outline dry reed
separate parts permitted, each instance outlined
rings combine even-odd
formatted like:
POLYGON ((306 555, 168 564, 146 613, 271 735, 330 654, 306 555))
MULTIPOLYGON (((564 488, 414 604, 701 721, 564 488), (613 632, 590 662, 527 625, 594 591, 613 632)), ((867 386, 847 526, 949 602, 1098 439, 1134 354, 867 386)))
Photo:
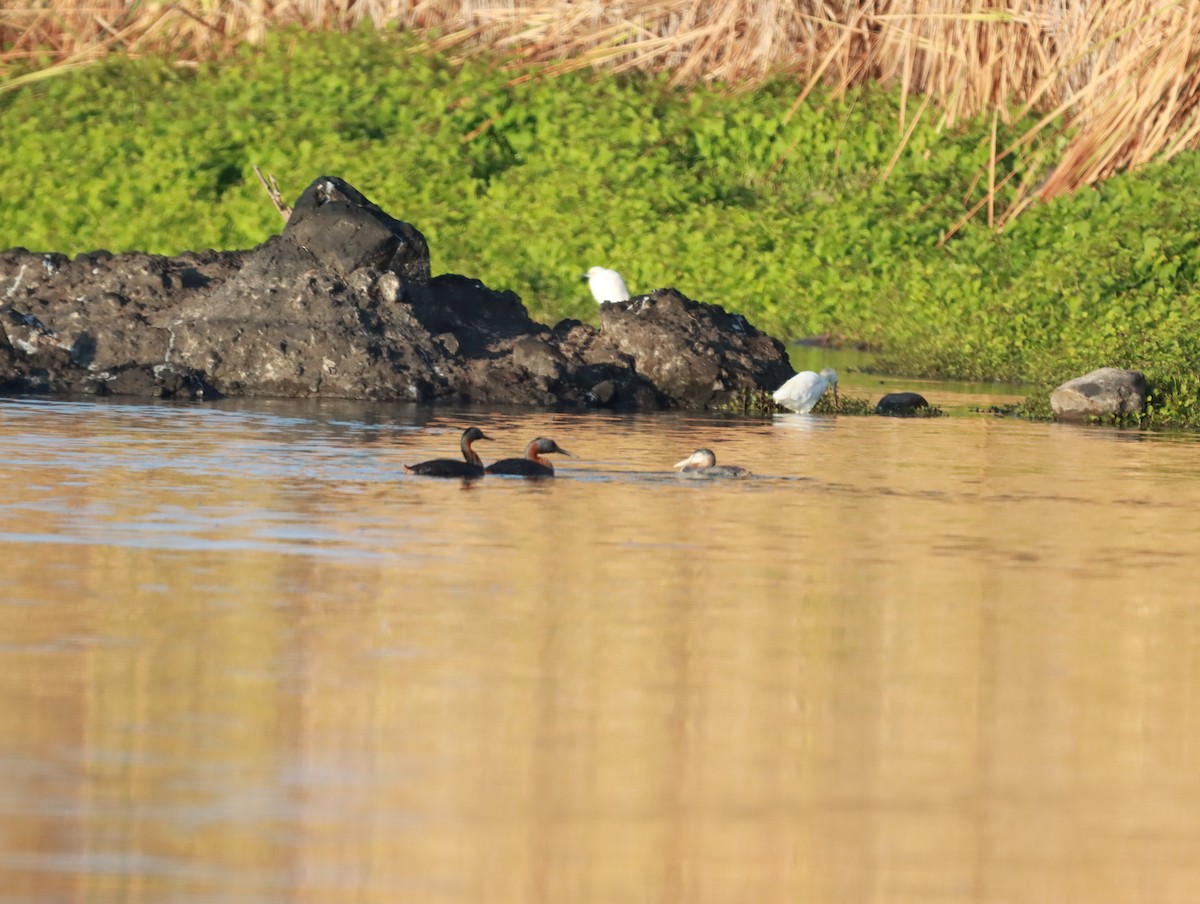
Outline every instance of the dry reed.
POLYGON ((316 29, 349 29, 366 20, 377 27, 394 26, 429 35, 428 47, 453 54, 487 46, 553 74, 584 67, 668 71, 678 84, 713 81, 747 88, 774 73, 791 73, 800 83, 797 105, 822 81, 841 92, 865 81, 900 82, 905 96, 924 96, 915 115, 902 105, 897 154, 931 99, 943 126, 989 112, 1007 123, 1011 111, 1043 113, 1037 124, 1008 146, 992 148, 986 179, 988 219, 1000 226, 1037 198, 1046 199, 1101 180, 1115 172, 1200 146, 1200 4, 1193 0, 860 0, 723 0, 714 3, 685 0, 460 0, 184 0, 169 4, 125 0, 109 5, 88 0, 14 0, 0 10, 0 89, 115 53, 167 52, 185 60, 216 56, 242 41, 260 41, 268 28, 290 24, 316 29), (996 165, 1010 156, 1021 175, 1015 199, 1002 214, 995 210, 996 191, 1012 179, 996 180, 996 165), (1050 127, 1069 137, 1064 147, 1032 140, 1050 127), (43 67, 18 78, 12 72, 36 59, 43 67))

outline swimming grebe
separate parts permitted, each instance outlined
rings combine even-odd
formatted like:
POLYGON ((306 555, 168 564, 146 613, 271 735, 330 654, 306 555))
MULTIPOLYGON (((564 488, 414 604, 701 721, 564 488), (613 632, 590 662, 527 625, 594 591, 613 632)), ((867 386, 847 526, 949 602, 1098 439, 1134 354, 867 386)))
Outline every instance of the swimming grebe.
POLYGON ((552 453, 558 453, 574 457, 570 452, 561 448, 551 439, 538 437, 527 446, 524 458, 513 458, 500 460, 485 469, 488 474, 531 476, 554 476, 554 469, 551 463, 539 456, 552 453))
POLYGON ((774 401, 795 413, 809 413, 829 386, 833 386, 835 405, 837 401, 838 374, 834 368, 825 368, 819 374, 812 371, 803 371, 792 377, 773 393, 774 401))
POLYGON ((462 433, 460 446, 464 461, 459 461, 452 459, 437 459, 425 461, 411 466, 403 465, 404 472, 423 476, 468 478, 484 476, 484 468, 482 460, 472 448, 472 442, 479 440, 491 440, 478 427, 469 427, 462 433))
POLYGON ((598 303, 623 301, 630 300, 630 293, 621 275, 617 271, 597 266, 593 266, 580 278, 588 281, 589 288, 594 298, 598 303))
POLYGON ((687 478, 743 477, 751 475, 748 470, 739 466, 731 465, 716 465, 716 459, 714 453, 705 447, 697 450, 688 458, 676 463, 673 467, 680 470, 679 476, 687 478))

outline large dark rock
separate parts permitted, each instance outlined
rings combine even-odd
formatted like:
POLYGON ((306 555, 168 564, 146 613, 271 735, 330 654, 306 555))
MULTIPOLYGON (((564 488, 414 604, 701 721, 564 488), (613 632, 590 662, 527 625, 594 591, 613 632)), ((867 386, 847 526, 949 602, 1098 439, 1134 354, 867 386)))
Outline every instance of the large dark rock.
POLYGON ((1146 408, 1147 386, 1144 375, 1140 371, 1106 367, 1097 369, 1060 385, 1051 393, 1051 407, 1056 417, 1065 420, 1084 420, 1095 417, 1117 416, 1140 413, 1146 408))
POLYGON ((314 181, 298 198, 284 230, 283 235, 322 265, 343 276, 365 266, 382 271, 389 270, 406 279, 425 281, 430 278, 429 250, 424 236, 412 225, 394 219, 343 180, 325 176, 314 181))
POLYGON ((647 378, 664 394, 684 407, 698 408, 723 403, 739 388, 758 386, 771 389, 794 375, 782 343, 754 329, 743 316, 726 313, 721 307, 693 302, 674 289, 662 289, 624 302, 608 303, 600 307, 601 332, 625 355, 636 362, 636 371, 647 378))
POLYGON ((231 395, 463 401, 547 406, 700 407, 721 404, 742 389, 774 388, 793 374, 782 344, 753 328, 744 318, 667 290, 600 308, 601 327, 566 320, 552 329, 531 319, 519 298, 460 275, 430 276, 428 246, 417 228, 394 219, 340 179, 322 176, 304 190, 283 233, 245 251, 188 253, 170 258, 139 253, 41 254, 18 249, 0 253, 0 391, 85 392, 192 398, 231 395))

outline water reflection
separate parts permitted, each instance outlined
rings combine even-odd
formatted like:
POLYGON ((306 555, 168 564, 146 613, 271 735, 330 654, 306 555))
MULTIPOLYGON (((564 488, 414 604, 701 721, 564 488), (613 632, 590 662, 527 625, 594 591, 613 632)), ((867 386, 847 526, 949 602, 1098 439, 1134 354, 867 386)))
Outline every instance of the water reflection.
POLYGON ((151 406, 0 402, 0 541, 0 873, 12 900, 701 901, 1190 901, 1197 886, 1200 631, 1191 575, 1200 540, 1199 469, 1192 439, 973 418, 921 420, 588 415, 295 403, 151 406), (497 437, 493 457, 516 454, 533 435, 553 435, 578 454, 551 481, 406 479, 400 463, 439 455, 476 421, 497 437), (669 466, 701 444, 756 472, 745 482, 677 481, 669 466))

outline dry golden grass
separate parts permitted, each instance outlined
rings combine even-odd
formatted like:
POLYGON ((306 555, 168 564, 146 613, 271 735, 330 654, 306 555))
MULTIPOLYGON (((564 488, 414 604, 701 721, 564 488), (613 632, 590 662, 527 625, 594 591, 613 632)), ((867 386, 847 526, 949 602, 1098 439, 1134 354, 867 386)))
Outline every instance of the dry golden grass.
POLYGON ((188 0, 167 4, 127 1, 108 5, 80 0, 11 0, 0 13, 0 88, 115 53, 169 52, 187 60, 219 54, 240 41, 261 41, 266 29, 285 24, 342 29, 368 22, 429 33, 431 48, 464 53, 481 46, 502 50, 553 73, 584 67, 666 70, 677 83, 712 81, 749 87, 773 72, 793 73, 799 83, 797 105, 822 81, 842 91, 865 81, 896 81, 919 103, 900 112, 898 153, 917 118, 935 114, 945 126, 990 110, 1001 119, 1016 109, 1044 113, 1037 125, 1009 147, 996 147, 986 178, 990 191, 963 219, 987 207, 989 220, 1001 225, 1036 198, 1046 199, 1098 181, 1119 170, 1200 146, 1200 4, 1195 0, 861 0, 722 0, 716 3, 685 0, 527 0, 241 0, 188 0), (1002 215, 994 211, 996 163, 1014 154, 1025 188, 1002 215), (1052 126, 1071 136, 1053 160, 1044 141, 1036 152, 1032 137, 1052 126), (33 59, 47 61, 39 72, 13 79, 14 65, 33 59))

